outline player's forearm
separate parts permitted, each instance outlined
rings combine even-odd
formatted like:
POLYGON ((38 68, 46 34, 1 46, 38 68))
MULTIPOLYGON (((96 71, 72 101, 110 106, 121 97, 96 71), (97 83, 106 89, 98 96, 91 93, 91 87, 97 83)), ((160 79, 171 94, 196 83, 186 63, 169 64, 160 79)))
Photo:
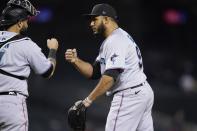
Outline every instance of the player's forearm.
POLYGON ((92 76, 93 68, 91 64, 82 60, 78 58, 77 59, 73 64, 76 69, 83 75, 87 78, 90 78, 92 76))
POLYGON ((93 101, 97 98, 102 95, 107 91, 113 86, 114 82, 113 78, 109 76, 103 75, 100 80, 96 87, 90 94, 88 97, 91 101, 93 101))
POLYGON ((52 71, 49 77, 48 77, 49 79, 52 75, 53 77, 54 71, 55 73, 56 63, 56 59, 48 58, 50 61, 53 67, 52 71))
POLYGON ((52 71, 49 76, 48 78, 50 78, 54 73, 56 66, 56 53, 58 51, 54 49, 50 49, 49 51, 48 58, 51 63, 53 66, 52 71))

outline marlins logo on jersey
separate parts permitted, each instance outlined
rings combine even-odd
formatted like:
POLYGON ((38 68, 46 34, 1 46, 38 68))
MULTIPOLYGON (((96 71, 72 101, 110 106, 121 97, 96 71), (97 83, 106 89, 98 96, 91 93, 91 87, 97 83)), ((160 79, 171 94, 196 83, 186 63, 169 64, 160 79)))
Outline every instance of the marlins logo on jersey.
POLYGON ((117 56, 118 58, 118 55, 114 53, 111 57, 112 58, 110 58, 113 63, 113 65, 116 59, 117 56))

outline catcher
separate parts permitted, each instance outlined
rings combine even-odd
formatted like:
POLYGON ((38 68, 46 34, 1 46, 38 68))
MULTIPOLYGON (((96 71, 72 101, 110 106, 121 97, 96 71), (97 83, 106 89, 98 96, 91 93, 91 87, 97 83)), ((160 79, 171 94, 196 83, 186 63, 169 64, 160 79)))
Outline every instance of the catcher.
POLYGON ((57 40, 54 38, 47 40, 47 46, 49 50, 48 58, 44 55, 40 47, 28 37, 26 32, 28 28, 28 24, 29 18, 35 16, 39 13, 33 5, 27 0, 10 0, 4 9, 1 14, 0 21, 0 131, 28 131, 28 126, 29 122, 26 101, 29 95, 28 88, 28 83, 27 81, 31 71, 33 71, 37 74, 45 78, 50 78, 54 73, 56 66, 56 54, 59 45, 57 40))

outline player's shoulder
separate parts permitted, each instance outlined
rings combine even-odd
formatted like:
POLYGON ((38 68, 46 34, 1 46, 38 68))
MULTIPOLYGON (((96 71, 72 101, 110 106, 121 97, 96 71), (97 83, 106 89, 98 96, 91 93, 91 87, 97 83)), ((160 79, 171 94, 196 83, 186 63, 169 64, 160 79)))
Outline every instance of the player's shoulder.
POLYGON ((121 47, 126 46, 127 46, 131 43, 128 42, 130 42, 127 37, 126 34, 127 33, 125 33, 120 29, 118 30, 111 35, 109 37, 106 41, 107 45, 110 46, 114 47, 115 46, 120 46, 121 44, 121 47))
POLYGON ((121 40, 122 39, 120 35, 116 33, 115 35, 114 33, 108 37, 105 42, 109 44, 115 43, 121 40))
POLYGON ((22 36, 18 39, 16 39, 12 41, 13 46, 20 48, 23 48, 24 50, 29 49, 40 48, 38 46, 30 37, 26 36, 22 36))
POLYGON ((11 38, 10 37, 9 43, 15 43, 19 44, 22 43, 20 44, 25 43, 30 43, 34 41, 30 40, 32 39, 26 36, 21 35, 17 35, 15 36, 11 38))

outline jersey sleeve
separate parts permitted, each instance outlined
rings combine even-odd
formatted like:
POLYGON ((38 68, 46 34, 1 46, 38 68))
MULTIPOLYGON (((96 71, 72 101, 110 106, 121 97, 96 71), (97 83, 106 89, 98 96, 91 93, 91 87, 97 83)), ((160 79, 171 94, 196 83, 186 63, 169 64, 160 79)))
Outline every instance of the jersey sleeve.
POLYGON ((116 39, 113 39, 109 41, 106 44, 106 46, 104 50, 105 58, 106 62, 106 66, 105 70, 114 69, 123 69, 124 71, 125 67, 125 61, 126 53, 127 49, 126 51, 126 46, 122 44, 120 40, 116 39))
POLYGON ((25 49, 27 50, 25 54, 26 56, 26 58, 30 66, 36 74, 40 74, 41 75, 45 73, 52 65, 51 63, 42 52, 40 47, 35 43, 32 41, 28 42, 30 43, 26 43, 25 49))
POLYGON ((95 62, 100 62, 100 55, 98 55, 95 60, 95 62))

